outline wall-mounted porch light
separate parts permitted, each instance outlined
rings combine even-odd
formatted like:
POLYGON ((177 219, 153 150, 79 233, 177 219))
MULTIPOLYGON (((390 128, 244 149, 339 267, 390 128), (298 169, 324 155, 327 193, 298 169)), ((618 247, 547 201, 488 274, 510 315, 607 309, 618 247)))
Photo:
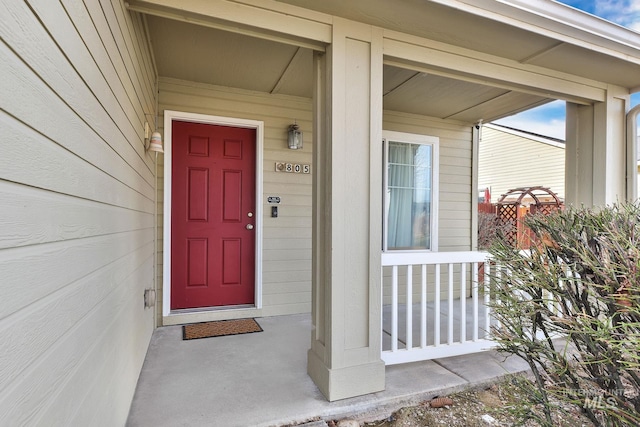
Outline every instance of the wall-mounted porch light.
POLYGON ((152 133, 150 140, 149 146, 148 147, 148 151, 163 153, 164 153, 163 148, 162 142, 162 138, 160 133, 156 131, 152 133))
POLYGON ((145 147, 146 151, 156 152, 160 153, 164 153, 163 148, 162 142, 162 138, 160 133, 156 131, 152 132, 149 139, 149 134, 150 130, 148 122, 145 122, 145 147))
POLYGON ((295 123, 288 126, 288 148, 294 150, 303 148, 303 133, 299 130, 299 126, 295 123))

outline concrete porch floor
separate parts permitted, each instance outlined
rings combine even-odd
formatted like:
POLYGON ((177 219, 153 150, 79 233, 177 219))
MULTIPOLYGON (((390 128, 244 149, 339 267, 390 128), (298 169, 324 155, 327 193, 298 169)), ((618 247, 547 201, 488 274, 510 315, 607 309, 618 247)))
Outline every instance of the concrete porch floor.
POLYGON ((386 390, 368 395, 332 402, 326 400, 306 373, 307 351, 310 345, 311 315, 290 315, 256 319, 264 331, 259 333, 183 341, 181 326, 161 327, 154 332, 139 380, 127 423, 130 427, 153 426, 275 426, 302 423, 319 417, 326 420, 350 416, 371 419, 386 417, 397 408, 464 389, 488 383, 505 374, 527 370, 526 362, 517 358, 505 358, 494 351, 386 367, 386 390))

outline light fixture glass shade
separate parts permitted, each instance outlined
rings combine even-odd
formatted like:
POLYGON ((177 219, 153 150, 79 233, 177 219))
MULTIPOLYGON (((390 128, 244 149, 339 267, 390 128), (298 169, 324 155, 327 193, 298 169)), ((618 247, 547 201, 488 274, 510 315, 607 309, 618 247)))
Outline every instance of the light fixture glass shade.
POLYGON ((161 134, 158 132, 153 132, 151 136, 148 151, 158 152, 160 153, 164 153, 163 148, 161 134))
POLYGON ((299 126, 296 124, 291 124, 288 129, 288 149, 302 149, 303 145, 303 133, 299 130, 299 126))

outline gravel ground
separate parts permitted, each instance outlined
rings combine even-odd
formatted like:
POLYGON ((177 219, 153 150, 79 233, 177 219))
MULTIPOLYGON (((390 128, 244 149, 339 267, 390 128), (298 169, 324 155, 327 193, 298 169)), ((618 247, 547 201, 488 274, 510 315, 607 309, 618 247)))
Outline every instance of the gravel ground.
MULTIPOLYGON (((329 427, 337 427, 357 425, 364 427, 423 427, 427 426, 470 427, 510 426, 516 425, 516 418, 512 412, 515 403, 526 399, 510 379, 506 379, 485 389, 471 390, 454 394, 446 397, 451 400, 444 399, 422 402, 418 405, 402 408, 392 414, 388 418, 375 421, 363 422, 358 422, 354 420, 334 420, 326 422, 329 427)), ((554 424, 559 427, 573 427, 592 426, 591 422, 580 413, 578 409, 566 408, 566 413, 560 414, 554 414, 554 424)), ((524 426, 537 426, 535 422, 526 422, 524 426)))

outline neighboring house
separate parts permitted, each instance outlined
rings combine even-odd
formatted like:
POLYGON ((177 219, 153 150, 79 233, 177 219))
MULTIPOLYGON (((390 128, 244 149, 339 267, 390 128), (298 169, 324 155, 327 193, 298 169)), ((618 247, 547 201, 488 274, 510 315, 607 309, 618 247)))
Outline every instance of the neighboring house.
MULTIPOLYGON (((519 187, 529 187, 539 185, 550 189, 563 200, 565 196, 565 145, 564 140, 545 136, 496 124, 483 124, 481 132, 479 150, 478 180, 479 196, 483 201, 496 203, 508 190, 519 187), (490 200, 485 200, 488 193, 490 200)), ((638 184, 636 188, 640 197, 640 148, 636 153, 638 158, 637 167, 638 184)))
POLYGON ((564 200, 565 172, 565 145, 563 140, 548 137, 495 124, 486 124, 482 126, 479 148, 478 184, 480 190, 489 189, 491 200, 486 200, 495 203, 512 188, 542 186, 548 188, 564 200))
POLYGON ((385 387, 385 365, 381 357, 381 264, 391 256, 475 250, 478 176, 478 122, 487 122, 557 99, 567 100, 566 201, 599 206, 626 198, 625 124, 630 92, 640 86, 640 35, 549 0, 478 1, 474 0, 395 1, 373 0, 172 0, 28 1, 2 0, 0 67, 0 201, 0 424, 123 425, 152 333, 157 326, 208 320, 312 312, 313 328, 307 371, 329 400, 375 392, 385 387), (157 156, 145 150, 145 122, 163 133, 165 154, 157 156), (287 128, 297 122, 304 135, 303 149, 287 149, 287 128), (142 296, 157 289, 156 309, 146 307, 142 296))

